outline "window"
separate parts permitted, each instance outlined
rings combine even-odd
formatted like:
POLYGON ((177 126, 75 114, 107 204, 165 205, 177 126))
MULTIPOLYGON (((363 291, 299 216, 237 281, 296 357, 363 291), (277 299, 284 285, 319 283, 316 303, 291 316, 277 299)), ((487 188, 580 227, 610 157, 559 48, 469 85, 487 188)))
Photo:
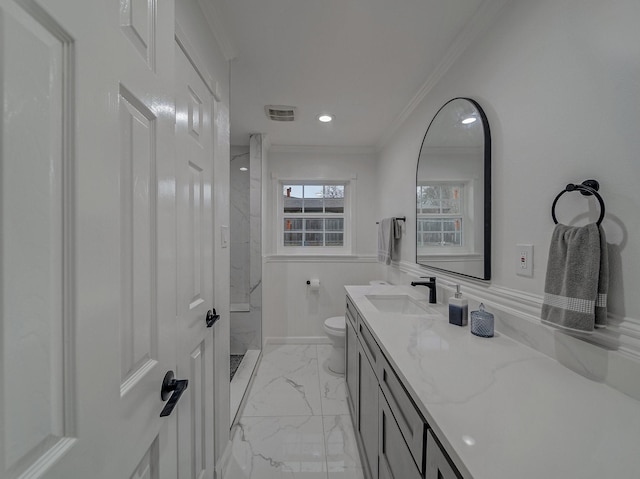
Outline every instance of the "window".
POLYGON ((343 254, 349 251, 348 221, 349 217, 348 202, 348 182, 340 182, 280 181, 278 195, 280 199, 278 207, 279 216, 278 249, 280 253, 343 254))
POLYGON ((464 184, 442 183, 436 184, 426 184, 417 186, 417 247, 463 247, 463 229, 465 225, 464 218, 463 198, 464 184))

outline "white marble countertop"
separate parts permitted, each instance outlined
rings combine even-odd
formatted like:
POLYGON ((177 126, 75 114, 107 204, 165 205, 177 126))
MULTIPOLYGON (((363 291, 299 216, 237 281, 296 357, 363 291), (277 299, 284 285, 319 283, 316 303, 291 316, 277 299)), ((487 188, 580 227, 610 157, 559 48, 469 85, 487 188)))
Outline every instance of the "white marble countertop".
POLYGON ((374 335, 379 345, 445 449, 466 479, 640 478, 640 402, 608 386, 585 378, 561 365, 556 361, 497 332, 494 338, 480 338, 471 334, 469 328, 449 325, 444 305, 437 308, 443 313, 415 316, 379 312, 365 296, 372 294, 405 294, 424 301, 424 293, 413 286, 346 286, 347 293, 374 335))

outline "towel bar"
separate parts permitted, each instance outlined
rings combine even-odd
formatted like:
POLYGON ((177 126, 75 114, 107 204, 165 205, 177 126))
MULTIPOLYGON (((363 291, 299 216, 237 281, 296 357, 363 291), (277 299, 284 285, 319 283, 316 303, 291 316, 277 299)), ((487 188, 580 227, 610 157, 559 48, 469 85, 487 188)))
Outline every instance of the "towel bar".
POLYGON ((580 191, 583 196, 595 196, 599 202, 600 208, 600 216, 596 223, 599 227, 605 215, 605 205, 603 199, 597 192, 599 189, 599 184, 597 180, 586 180, 579 184, 567 184, 564 190, 559 193, 555 198, 552 205, 551 213, 555 224, 559 224, 555 213, 555 207, 558 200, 564 193, 572 191, 580 191))

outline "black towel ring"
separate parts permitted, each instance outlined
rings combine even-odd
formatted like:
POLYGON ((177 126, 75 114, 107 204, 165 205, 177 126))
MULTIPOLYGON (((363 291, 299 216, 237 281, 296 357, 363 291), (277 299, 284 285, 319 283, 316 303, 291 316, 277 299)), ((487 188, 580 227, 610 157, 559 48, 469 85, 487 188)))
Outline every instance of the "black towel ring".
POLYGON ((552 206, 552 217, 555 224, 559 224, 555 214, 555 207, 558 200, 564 193, 572 191, 580 191, 583 196, 595 196, 599 202, 600 208, 600 216, 596 223, 599 227, 605 215, 605 205, 603 199, 597 192, 599 189, 599 183, 595 180, 586 180, 581 184, 568 184, 565 189, 558 194, 554 200, 552 206))

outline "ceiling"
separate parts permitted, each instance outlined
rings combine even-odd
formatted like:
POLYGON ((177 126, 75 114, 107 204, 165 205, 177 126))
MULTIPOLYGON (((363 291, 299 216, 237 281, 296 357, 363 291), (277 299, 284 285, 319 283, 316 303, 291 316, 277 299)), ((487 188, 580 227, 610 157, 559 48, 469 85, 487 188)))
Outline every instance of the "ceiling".
POLYGON ((440 68, 452 46, 481 7, 482 0, 200 0, 205 7, 214 12, 216 35, 231 62, 230 114, 231 118, 231 144, 246 145, 251 133, 266 133, 271 145, 377 147, 387 132, 394 128, 430 76, 440 68), (297 107, 297 119, 293 122, 274 122, 265 116, 264 105, 287 105, 297 107), (322 124, 316 119, 320 113, 330 113, 336 117, 332 123, 322 124))

